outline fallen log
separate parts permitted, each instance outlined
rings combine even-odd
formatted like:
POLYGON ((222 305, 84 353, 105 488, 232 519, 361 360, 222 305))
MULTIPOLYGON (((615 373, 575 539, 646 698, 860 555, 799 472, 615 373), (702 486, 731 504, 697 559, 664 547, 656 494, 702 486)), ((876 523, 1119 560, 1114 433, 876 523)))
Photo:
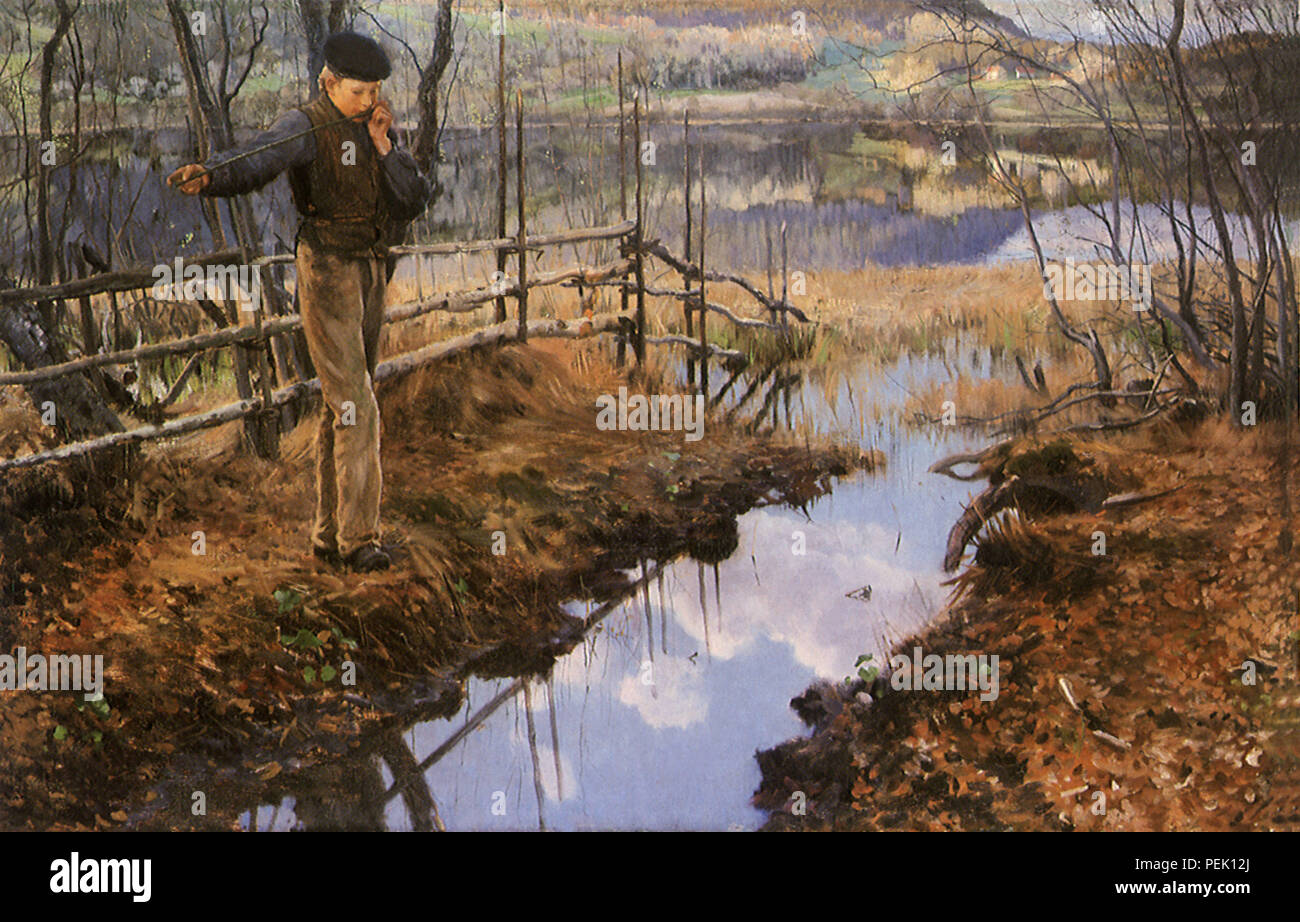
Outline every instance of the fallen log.
MULTIPOLYGON (((1099 482, 1077 477, 1027 476, 1011 475, 978 495, 963 512, 949 533, 943 565, 945 572, 952 572, 959 565, 967 547, 983 527, 1001 510, 1014 506, 1032 514, 1053 508, 1084 511, 1092 513, 1125 507, 1167 496, 1181 489, 1182 485, 1152 493, 1127 492, 1108 496, 1099 482)), ((980 453, 951 457, 935 464, 931 469, 979 459, 1008 444, 1002 443, 980 453)), ((974 479, 943 471, 957 479, 974 479)))
POLYGON ((21 301, 0 307, 0 338, 22 364, 38 372, 17 373, 31 376, 26 382, 27 392, 39 412, 47 403, 54 408, 54 426, 64 440, 73 440, 123 429, 122 423, 106 404, 87 378, 82 376, 40 375, 39 370, 50 367, 62 356, 62 350, 49 334, 35 305, 29 302, 21 301))
POLYGON ((1020 479, 1014 475, 978 495, 963 512, 950 532, 943 561, 944 572, 953 572, 959 564, 967 546, 984 525, 998 512, 1012 503, 1020 479))
POLYGON ((959 453, 948 456, 933 463, 927 470, 931 473, 939 473, 956 480, 969 481, 984 479, 987 475, 981 467, 969 475, 958 474, 951 469, 960 464, 975 464, 980 465, 989 458, 1000 453, 1004 453, 1014 445, 1017 439, 1012 438, 995 444, 975 453, 959 453))

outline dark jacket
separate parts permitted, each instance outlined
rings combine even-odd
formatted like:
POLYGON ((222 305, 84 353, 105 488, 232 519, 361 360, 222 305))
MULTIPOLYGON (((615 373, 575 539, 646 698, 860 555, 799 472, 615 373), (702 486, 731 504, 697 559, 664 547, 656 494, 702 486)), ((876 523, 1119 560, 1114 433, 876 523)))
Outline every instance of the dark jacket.
POLYGON ((324 93, 303 108, 286 111, 271 128, 239 147, 215 155, 204 166, 213 171, 203 196, 230 196, 248 193, 264 186, 282 172, 288 171, 295 204, 303 218, 298 234, 317 250, 353 256, 387 256, 387 247, 400 242, 406 225, 424 211, 430 196, 430 186, 409 153, 398 148, 395 132, 388 131, 393 148, 380 158, 364 122, 343 122, 290 140, 226 166, 210 166, 244 152, 343 118, 324 93))

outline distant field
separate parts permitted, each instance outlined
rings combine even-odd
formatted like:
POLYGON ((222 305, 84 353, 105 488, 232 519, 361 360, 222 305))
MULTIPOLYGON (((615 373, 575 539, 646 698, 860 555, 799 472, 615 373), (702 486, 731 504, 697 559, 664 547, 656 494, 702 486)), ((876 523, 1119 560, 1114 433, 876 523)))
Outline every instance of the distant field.
MULTIPOLYGON (((508 5, 507 28, 507 86, 523 91, 530 119, 565 117, 584 111, 609 115, 615 102, 616 62, 621 51, 627 87, 645 86, 651 100, 666 104, 665 115, 676 115, 687 102, 704 117, 737 118, 750 111, 763 116, 837 113, 865 117, 917 117, 900 87, 933 74, 932 61, 896 66, 905 49, 917 43, 916 0, 826 0, 800 10, 774 0, 720 0, 705 7, 682 0, 634 3, 617 0, 519 0, 508 5)), ((152 27, 123 30, 121 47, 95 69, 95 87, 83 91, 82 127, 88 131, 116 125, 177 126, 185 117, 185 90, 178 74, 160 84, 159 73, 178 60, 165 21, 152 16, 150 3, 135 14, 152 27), (164 91, 134 92, 130 83, 141 78, 164 91)), ((310 92, 298 22, 292 8, 281 8, 232 109, 236 122, 263 127, 282 109, 310 92)), ((450 126, 481 126, 494 122, 497 36, 493 32, 494 1, 457 5, 457 49, 446 113, 450 126)), ((396 67, 388 85, 401 122, 410 122, 419 78, 412 57, 427 54, 434 37, 436 3, 388 1, 356 20, 355 28, 385 34, 396 67)), ((35 64, 30 64, 26 23, 11 10, 0 14, 0 30, 18 38, 0 58, 0 100, 9 97, 0 125, 21 108, 31 113, 38 101, 40 43, 51 34, 47 22, 36 21, 30 32, 35 64)), ((996 120, 1019 121, 1040 117, 1029 80, 982 81, 977 88, 996 120)), ((73 123, 73 106, 66 87, 55 91, 54 125, 73 123)), ((955 77, 930 84, 931 93, 968 104, 955 77)), ((920 108, 951 119, 957 111, 952 104, 925 101, 920 108)), ((245 53, 249 35, 236 28, 236 61, 245 53)), ((215 56, 221 43, 212 41, 208 53, 215 56)), ((1058 124, 1076 120, 1055 113, 1058 124)))

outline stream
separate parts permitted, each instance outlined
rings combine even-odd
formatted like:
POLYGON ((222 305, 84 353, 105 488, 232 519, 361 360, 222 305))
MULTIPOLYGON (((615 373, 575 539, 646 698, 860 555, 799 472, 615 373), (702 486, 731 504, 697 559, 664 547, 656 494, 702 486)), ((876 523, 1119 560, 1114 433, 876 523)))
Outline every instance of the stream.
MULTIPOLYGON (((400 735, 417 763, 437 754, 422 776, 447 830, 756 829, 766 817, 748 802, 760 779, 754 752, 806 731, 788 704, 816 679, 840 680, 851 674, 858 655, 870 653, 881 663, 889 647, 941 610, 947 593, 939 567, 948 530, 970 495, 968 486, 925 472, 936 456, 973 447, 979 436, 940 427, 919 428, 858 415, 866 395, 901 405, 909 390, 957 375, 1015 377, 1015 368, 952 341, 945 356, 904 356, 892 366, 858 367, 827 400, 822 389, 805 384, 791 393, 789 424, 803 423, 886 454, 886 468, 845 479, 804 510, 780 506, 757 507, 739 518, 737 550, 715 566, 687 558, 650 564, 641 588, 592 623, 582 643, 556 661, 548 678, 470 678, 465 705, 454 717, 415 724, 400 735)), ((247 810, 239 821, 246 830, 313 828, 322 803, 338 791, 312 791, 305 821, 293 797, 247 810)), ((362 795, 366 814, 391 831, 419 828, 403 798, 362 795)), ((360 790, 387 791, 395 779, 384 760, 369 754, 346 772, 360 790)), ((592 606, 575 599, 567 609, 580 618, 592 615, 592 606)))

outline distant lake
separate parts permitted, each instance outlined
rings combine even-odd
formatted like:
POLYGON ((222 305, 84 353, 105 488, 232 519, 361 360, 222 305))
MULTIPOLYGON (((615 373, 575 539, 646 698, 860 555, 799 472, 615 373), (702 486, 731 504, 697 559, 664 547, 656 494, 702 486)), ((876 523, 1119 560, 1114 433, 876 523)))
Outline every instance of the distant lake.
MULTIPOLYGON (((786 223, 789 266, 846 270, 872 263, 885 266, 998 263, 1032 258, 1019 210, 986 200, 983 179, 968 169, 964 178, 926 187, 922 168, 913 207, 899 206, 900 168, 887 157, 860 156, 863 133, 851 122, 792 122, 784 124, 712 124, 692 128, 693 210, 698 245, 699 159, 702 153, 708 184, 709 263, 742 271, 764 269, 769 235, 779 265, 779 227, 786 223)), ((113 140, 114 157, 81 165, 76 209, 68 209, 70 240, 91 239, 102 252, 109 233, 119 240, 127 263, 148 264, 215 248, 196 200, 165 188, 165 175, 186 159, 179 152, 184 142, 179 131, 164 136, 124 133, 113 140)), ((527 160, 530 231, 537 233, 619 221, 616 126, 598 122, 589 127, 575 117, 575 125, 530 127, 527 160)), ((472 239, 496 236, 496 139, 493 131, 458 130, 447 133, 439 174, 446 194, 416 227, 418 240, 472 239)), ((648 121, 644 128, 652 162, 644 166, 646 233, 681 253, 684 227, 682 127, 648 121)), ((1037 231, 1050 258, 1094 259, 1105 230, 1085 207, 1038 212, 1037 231)), ((263 243, 276 252, 291 250, 297 219, 283 176, 252 196, 263 243)), ((1153 236, 1148 242, 1150 262, 1173 255, 1167 222, 1151 204, 1138 208, 1153 236)), ((15 256, 31 249, 32 227, 22 214, 0 215, 15 256)), ((68 173, 57 171, 53 199, 56 224, 62 215, 68 173)), ((510 176, 508 228, 514 230, 514 177, 510 176)), ((634 171, 628 166, 628 209, 633 214, 634 171)), ((613 248, 606 243, 600 253, 583 252, 585 258, 609 259, 613 248)), ((906 156, 924 163, 927 152, 912 147, 906 156)), ((574 254, 567 251, 546 258, 571 260, 574 254)), ((1209 220, 1202 207, 1196 209, 1198 224, 1209 220)), ((0 266, 11 261, 0 249, 0 266)))

